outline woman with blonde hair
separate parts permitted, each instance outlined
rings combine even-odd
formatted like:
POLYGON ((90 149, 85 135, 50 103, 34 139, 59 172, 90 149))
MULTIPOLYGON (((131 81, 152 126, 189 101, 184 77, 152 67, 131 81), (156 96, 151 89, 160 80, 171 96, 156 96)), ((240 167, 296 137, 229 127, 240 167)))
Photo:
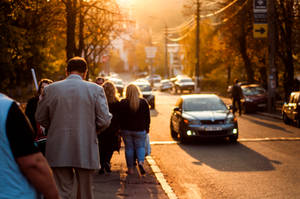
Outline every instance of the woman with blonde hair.
POLYGON ((125 99, 122 99, 120 103, 121 105, 121 133, 123 140, 125 144, 125 153, 126 161, 128 169, 127 173, 131 175, 134 171, 133 169, 135 160, 135 156, 137 157, 138 165, 141 174, 146 174, 143 166, 144 162, 145 154, 145 145, 146 133, 149 133, 150 119, 150 115, 149 106, 146 100, 142 96, 141 92, 137 86, 133 84, 129 84, 126 88, 125 94, 126 94, 125 99))
POLYGON ((119 151, 120 149, 121 140, 119 134, 120 124, 119 119, 120 115, 119 111, 120 107, 120 104, 115 85, 111 82, 110 81, 106 81, 102 86, 106 95, 110 113, 113 115, 110 126, 104 131, 102 132, 98 135, 99 145, 100 162, 101 168, 98 174, 102 174, 106 172, 110 173, 111 171, 111 166, 110 162, 114 151, 119 151))

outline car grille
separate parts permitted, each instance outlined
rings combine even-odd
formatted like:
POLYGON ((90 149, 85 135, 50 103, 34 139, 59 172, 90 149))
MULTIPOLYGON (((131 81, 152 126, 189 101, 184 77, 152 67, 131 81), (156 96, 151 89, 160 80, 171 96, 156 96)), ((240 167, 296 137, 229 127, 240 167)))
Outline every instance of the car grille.
POLYGON ((212 120, 214 121, 210 120, 201 120, 201 124, 224 124, 225 123, 224 120, 212 120))
POLYGON ((196 132, 198 136, 204 136, 211 137, 220 136, 224 136, 228 135, 228 131, 227 130, 223 130, 221 131, 198 131, 196 132))

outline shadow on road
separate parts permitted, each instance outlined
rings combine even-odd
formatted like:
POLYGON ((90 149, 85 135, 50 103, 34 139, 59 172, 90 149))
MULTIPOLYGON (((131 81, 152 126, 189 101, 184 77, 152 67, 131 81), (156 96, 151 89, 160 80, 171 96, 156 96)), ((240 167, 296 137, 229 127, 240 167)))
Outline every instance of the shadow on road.
POLYGON ((223 140, 219 140, 215 141, 205 140, 207 141, 195 141, 192 143, 187 144, 189 145, 183 144, 179 145, 184 151, 199 161, 194 162, 194 164, 203 165, 203 164, 220 171, 234 171, 238 172, 245 171, 245 172, 252 171, 269 171, 274 170, 272 163, 281 164, 281 162, 274 160, 270 160, 262 155, 240 143, 234 144, 229 144, 223 140))
MULTIPOLYGON (((267 119, 263 117, 257 117, 257 115, 254 116, 250 118, 251 117, 243 117, 243 119, 244 119, 257 124, 265 127, 277 130, 285 131, 283 132, 294 134, 294 132, 287 130, 287 129, 275 124, 266 123, 271 120, 272 119, 267 119), (267 122, 261 121, 263 120, 267 121, 267 122)), ((277 122, 279 121, 275 120, 273 120, 277 122)))

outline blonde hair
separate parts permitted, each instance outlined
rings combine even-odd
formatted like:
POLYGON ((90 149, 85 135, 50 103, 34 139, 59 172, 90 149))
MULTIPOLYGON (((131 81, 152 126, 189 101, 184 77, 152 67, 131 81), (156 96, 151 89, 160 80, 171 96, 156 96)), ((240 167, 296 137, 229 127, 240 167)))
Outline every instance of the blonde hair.
POLYGON ((129 84, 126 88, 126 98, 129 102, 129 106, 133 111, 137 111, 139 107, 140 103, 140 99, 142 96, 142 95, 140 91, 139 87, 133 84, 129 84))
POLYGON ((119 101, 119 96, 118 98, 117 90, 114 84, 115 83, 109 82, 111 81, 107 81, 101 86, 103 86, 104 92, 105 92, 108 103, 113 103, 119 101))

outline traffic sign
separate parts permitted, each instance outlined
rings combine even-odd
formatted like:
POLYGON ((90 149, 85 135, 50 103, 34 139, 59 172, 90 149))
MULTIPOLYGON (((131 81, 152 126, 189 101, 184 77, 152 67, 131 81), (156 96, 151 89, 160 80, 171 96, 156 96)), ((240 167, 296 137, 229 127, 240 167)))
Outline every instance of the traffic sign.
POLYGON ((267 13, 254 13, 254 23, 267 23, 267 13))
POLYGON ((109 59, 109 55, 107 54, 103 54, 101 57, 101 62, 104 63, 108 61, 109 59))
POLYGON ((267 12, 267 0, 254 0, 253 3, 253 8, 255 13, 260 12, 267 12))
POLYGON ((157 50, 157 48, 153 46, 147 46, 149 47, 145 47, 146 55, 147 58, 154 58, 157 50))
POLYGON ((268 34, 268 24, 254 24, 253 29, 253 34, 254 38, 267 38, 268 34))

